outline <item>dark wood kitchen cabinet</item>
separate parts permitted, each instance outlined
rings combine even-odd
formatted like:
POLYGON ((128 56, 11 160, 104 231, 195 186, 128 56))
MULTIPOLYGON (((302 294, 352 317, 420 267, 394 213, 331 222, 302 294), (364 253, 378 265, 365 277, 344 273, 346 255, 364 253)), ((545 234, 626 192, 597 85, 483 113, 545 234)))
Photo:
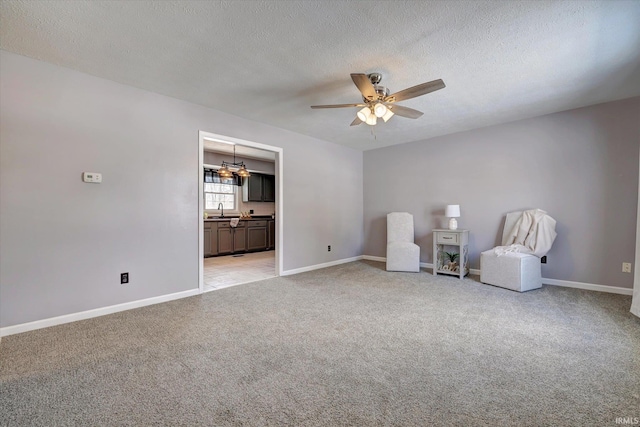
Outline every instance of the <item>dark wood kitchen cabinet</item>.
POLYGON ((271 175, 263 175, 262 188, 262 196, 263 202, 275 202, 275 176, 271 175))
POLYGON ((218 255, 230 254, 233 250, 233 236, 232 232, 230 228, 218 228, 218 255))
POLYGON ((243 202, 255 201, 262 202, 262 175, 254 173, 247 178, 243 180, 243 202))
POLYGON ((238 252, 246 251, 246 225, 242 220, 236 228, 230 227, 229 222, 217 222, 217 255, 228 254, 238 252))
POLYGON ((203 251, 205 257, 214 256, 218 254, 218 245, 217 226, 217 222, 205 221, 204 223, 203 244, 204 248, 203 251))
POLYGON ((241 220, 236 228, 231 228, 229 220, 211 221, 205 221, 203 233, 204 245, 204 256, 206 257, 238 253, 262 251, 275 249, 275 220, 266 218, 262 219, 257 219, 241 220))
POLYGON ((252 173, 249 177, 243 179, 243 202, 275 202, 275 176, 271 175, 265 175, 256 173, 252 173))
POLYGON ((268 244, 267 249, 274 249, 275 247, 275 220, 269 220, 268 223, 268 244))
POLYGON ((243 225, 239 225, 238 227, 233 229, 233 240, 234 244, 233 248, 233 252, 243 252, 247 250, 246 239, 246 227, 243 225))
POLYGON ((217 231, 218 254, 229 254, 233 252, 233 233, 231 227, 219 227, 217 231))
POLYGON ((266 250, 267 246, 267 220, 254 220, 248 221, 247 230, 247 251, 259 251, 266 250))
POLYGON ((204 255, 205 257, 212 256, 211 243, 211 223, 209 222, 205 222, 204 225, 203 241, 204 247, 204 255))

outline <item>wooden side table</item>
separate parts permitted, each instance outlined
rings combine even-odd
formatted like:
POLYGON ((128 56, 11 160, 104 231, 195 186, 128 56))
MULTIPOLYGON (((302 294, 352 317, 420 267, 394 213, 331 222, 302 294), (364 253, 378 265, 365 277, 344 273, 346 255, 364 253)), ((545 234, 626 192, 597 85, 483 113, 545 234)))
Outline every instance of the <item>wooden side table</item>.
POLYGON ((457 276, 461 279, 469 273, 469 253, 468 249, 469 235, 469 230, 433 229, 433 276, 439 273, 457 276))

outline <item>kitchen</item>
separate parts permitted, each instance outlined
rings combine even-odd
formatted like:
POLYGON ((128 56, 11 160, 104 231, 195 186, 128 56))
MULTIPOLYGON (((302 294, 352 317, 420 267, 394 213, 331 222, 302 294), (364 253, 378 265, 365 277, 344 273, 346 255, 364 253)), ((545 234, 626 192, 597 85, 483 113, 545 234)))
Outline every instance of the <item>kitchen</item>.
POLYGON ((204 217, 203 232, 203 280, 204 292, 264 279, 275 276, 275 222, 276 206, 275 153, 246 146, 231 144, 227 142, 205 140, 203 146, 203 159, 204 173, 203 196, 204 217))

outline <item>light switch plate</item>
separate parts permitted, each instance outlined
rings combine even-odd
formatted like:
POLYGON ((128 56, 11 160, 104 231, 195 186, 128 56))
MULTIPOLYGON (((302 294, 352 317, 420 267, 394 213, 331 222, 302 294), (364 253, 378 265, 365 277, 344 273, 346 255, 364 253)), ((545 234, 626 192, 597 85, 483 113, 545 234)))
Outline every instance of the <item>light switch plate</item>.
POLYGON ((83 181, 86 183, 101 183, 102 181, 102 177, 101 173, 87 172, 83 172, 83 181))

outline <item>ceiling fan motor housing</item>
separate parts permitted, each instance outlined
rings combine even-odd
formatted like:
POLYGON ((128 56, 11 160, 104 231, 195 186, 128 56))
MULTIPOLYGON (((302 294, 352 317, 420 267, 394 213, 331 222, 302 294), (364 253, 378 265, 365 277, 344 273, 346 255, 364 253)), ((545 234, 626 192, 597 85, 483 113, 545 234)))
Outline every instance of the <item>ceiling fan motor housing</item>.
POLYGON ((379 73, 371 73, 367 75, 367 76, 372 84, 376 93, 377 97, 376 99, 369 99, 363 96, 363 100, 366 102, 370 102, 375 101, 382 100, 389 95, 389 89, 379 84, 383 76, 379 73))
POLYGON ((373 85, 375 85, 379 84, 382 78, 382 75, 379 73, 371 73, 367 75, 367 76, 373 85))

